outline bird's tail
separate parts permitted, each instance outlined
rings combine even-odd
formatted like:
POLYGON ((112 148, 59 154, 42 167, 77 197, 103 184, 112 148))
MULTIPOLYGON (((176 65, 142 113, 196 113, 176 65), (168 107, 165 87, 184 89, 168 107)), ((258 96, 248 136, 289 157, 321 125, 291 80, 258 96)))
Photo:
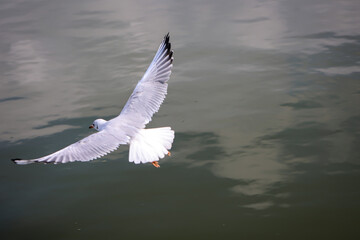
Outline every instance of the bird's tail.
POLYGON ((142 163, 153 162, 158 160, 163 157, 167 154, 169 154, 169 149, 171 149, 172 144, 174 137, 174 131, 169 127, 161 127, 163 128, 142 129, 132 138, 130 142, 129 159, 130 162, 134 162, 136 164, 142 163))

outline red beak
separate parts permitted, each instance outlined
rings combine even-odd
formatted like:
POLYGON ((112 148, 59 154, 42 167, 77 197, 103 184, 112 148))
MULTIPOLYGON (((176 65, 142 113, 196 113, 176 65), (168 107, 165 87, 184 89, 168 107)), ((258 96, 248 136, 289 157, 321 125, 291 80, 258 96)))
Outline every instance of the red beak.
POLYGON ((90 125, 89 128, 90 129, 94 128, 94 125, 90 125))

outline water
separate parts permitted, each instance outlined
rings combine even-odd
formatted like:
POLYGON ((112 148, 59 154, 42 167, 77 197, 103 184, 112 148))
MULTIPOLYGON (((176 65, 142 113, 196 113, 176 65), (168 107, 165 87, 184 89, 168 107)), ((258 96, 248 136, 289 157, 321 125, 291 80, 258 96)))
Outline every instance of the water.
POLYGON ((360 18, 358 1, 290 1, 127 1, 107 0, 103 1, 3 0, 0 4, 0 114, 0 149, 1 179, 0 230, 2 239, 231 239, 354 239, 360 236, 358 226, 360 210, 360 107, 360 18), (9 159, 16 157, 33 158, 51 153, 91 133, 87 126, 98 117, 111 118, 117 115, 146 69, 162 38, 170 30, 175 59, 167 98, 149 127, 171 126, 177 131, 171 157, 161 161, 161 169, 156 169, 150 165, 134 165, 128 162, 128 147, 124 146, 110 156, 88 163, 16 166, 9 159))

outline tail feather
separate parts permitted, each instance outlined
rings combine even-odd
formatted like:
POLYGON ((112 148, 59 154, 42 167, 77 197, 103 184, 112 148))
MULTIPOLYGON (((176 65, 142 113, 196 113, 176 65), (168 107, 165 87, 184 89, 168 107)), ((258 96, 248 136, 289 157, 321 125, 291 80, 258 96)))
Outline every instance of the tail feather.
POLYGON ((145 129, 141 129, 136 136, 132 138, 130 142, 129 159, 130 162, 134 162, 135 164, 151 162, 156 161, 162 158, 167 154, 169 149, 171 149, 174 136, 174 131, 169 127, 163 127, 161 128, 145 129))

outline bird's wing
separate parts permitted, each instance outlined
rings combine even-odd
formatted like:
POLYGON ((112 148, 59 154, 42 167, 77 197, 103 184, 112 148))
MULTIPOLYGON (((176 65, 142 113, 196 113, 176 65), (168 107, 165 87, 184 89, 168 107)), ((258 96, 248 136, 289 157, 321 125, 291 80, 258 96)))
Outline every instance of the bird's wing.
POLYGON ((123 123, 138 128, 144 128, 146 124, 150 122, 152 117, 159 109, 167 93, 167 83, 170 77, 173 59, 173 52, 171 49, 171 44, 169 41, 170 37, 168 33, 164 38, 153 60, 142 78, 138 83, 119 116, 112 120, 123 123))
POLYGON ((47 163, 64 163, 78 161, 89 161, 103 156, 117 149, 120 144, 125 144, 128 140, 122 140, 115 136, 104 130, 88 136, 79 141, 64 148, 56 152, 46 156, 40 158, 28 160, 16 159, 12 159, 16 163, 22 165, 38 162, 47 163))

